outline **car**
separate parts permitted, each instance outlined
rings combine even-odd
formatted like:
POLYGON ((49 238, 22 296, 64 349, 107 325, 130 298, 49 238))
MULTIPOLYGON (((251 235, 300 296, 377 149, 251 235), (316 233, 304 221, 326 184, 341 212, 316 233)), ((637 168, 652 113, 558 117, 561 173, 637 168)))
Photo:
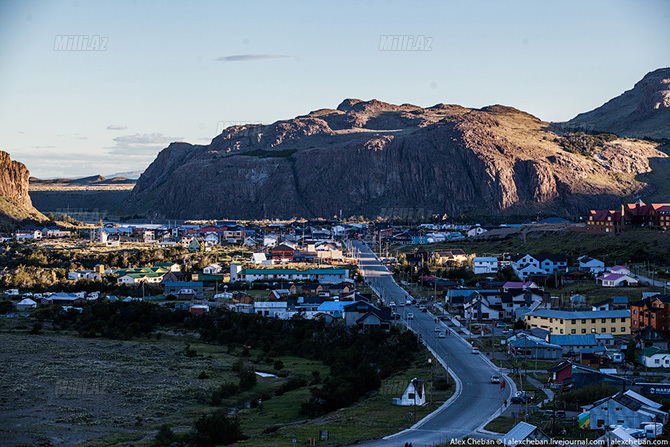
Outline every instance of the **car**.
POLYGON ((421 306, 423 307, 420 307, 421 312, 426 312, 428 311, 426 307, 425 306, 421 306))
POLYGON ((491 383, 495 384, 497 383, 499 384, 501 380, 499 375, 492 375, 490 379, 491 383))
POLYGON ((396 303, 392 301, 392 302, 389 303, 389 306, 392 307, 396 307, 396 303))
POLYGON ((446 337, 445 333, 441 332, 438 334, 438 338, 446 338, 446 337))
POLYGON ((520 403, 525 403, 528 399, 527 395, 523 392, 517 392, 510 400, 511 403, 522 404, 520 403))
POLYGON ((408 299, 406 302, 406 303, 408 306, 413 304, 413 300, 412 299, 408 299))
POLYGON ((503 322, 502 322, 498 321, 500 322, 496 322, 495 327, 500 328, 505 328, 508 326, 503 322))
POLYGON ((474 354, 480 354, 480 352, 478 348, 477 347, 473 347, 471 353, 474 354))
POLYGON ((545 418, 550 418, 554 416, 554 412, 551 410, 546 410, 542 413, 542 417, 545 418))
POLYGON ((409 320, 414 319, 414 317, 413 313, 408 313, 407 315, 407 319, 409 320))
POLYGON ((555 417, 558 418, 566 418, 566 414, 565 410, 557 410, 555 413, 555 417))
POLYGON ((405 302, 401 301, 399 301, 397 305, 400 307, 404 307, 405 306, 405 302))
POLYGON ((391 314, 391 319, 393 320, 397 320, 401 318, 399 314, 394 312, 394 313, 391 314))
POLYGON ((438 326, 437 325, 434 329, 435 332, 440 332, 442 329, 438 326))

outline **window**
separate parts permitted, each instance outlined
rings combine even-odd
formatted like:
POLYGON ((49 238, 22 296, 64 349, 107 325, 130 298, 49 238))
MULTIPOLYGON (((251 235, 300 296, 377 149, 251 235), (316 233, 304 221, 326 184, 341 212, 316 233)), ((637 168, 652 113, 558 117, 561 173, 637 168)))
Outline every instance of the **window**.
POLYGON ((571 320, 571 324, 574 324, 572 325, 576 324, 576 320, 571 320))
POLYGON ((611 321, 613 323, 617 322, 616 321, 616 318, 612 318, 611 321))
POLYGON ((563 334, 564 332, 564 330, 562 329, 560 329, 560 334, 563 334))
POLYGON ((604 317, 602 320, 601 318, 601 323, 606 323, 606 319, 604 317))
POLYGON ((587 322, 585 321, 587 320, 583 319, 581 320, 582 324, 585 324, 587 322))
POLYGON ((612 333, 616 332, 616 328, 614 327, 612 327, 611 330, 612 333))
POLYGON ((606 332, 606 328, 604 326, 602 329, 601 327, 601 332, 604 333, 606 332))
POLYGON ((625 320, 625 318, 621 318, 621 322, 624 323, 625 323, 626 318, 625 320))
POLYGON ((574 329, 572 329, 571 332, 571 334, 576 334, 576 330, 574 329))
POLYGON ((656 364, 660 364, 660 359, 654 359, 654 363, 656 364))
POLYGON ((581 329, 581 333, 584 334, 586 333, 586 329, 581 329))
POLYGON ((594 317, 592 320, 591 318, 591 323, 596 323, 596 319, 594 317))
POLYGON ((621 327, 621 332, 625 332, 625 327, 621 327))

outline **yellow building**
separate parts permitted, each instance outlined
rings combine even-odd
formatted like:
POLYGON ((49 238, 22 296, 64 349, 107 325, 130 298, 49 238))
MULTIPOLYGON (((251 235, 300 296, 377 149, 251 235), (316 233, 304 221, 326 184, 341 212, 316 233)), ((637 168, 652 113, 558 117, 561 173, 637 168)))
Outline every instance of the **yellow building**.
POLYGON ((630 335, 630 310, 582 311, 563 311, 547 309, 541 309, 529 313, 525 315, 525 322, 532 328, 539 328, 547 330, 554 334, 595 334, 630 335))

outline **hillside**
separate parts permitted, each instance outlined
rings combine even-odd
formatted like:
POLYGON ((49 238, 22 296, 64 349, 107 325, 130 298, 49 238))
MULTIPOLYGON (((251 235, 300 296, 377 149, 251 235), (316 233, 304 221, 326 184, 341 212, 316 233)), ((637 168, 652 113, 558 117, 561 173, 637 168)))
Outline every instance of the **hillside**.
POLYGON ((99 175, 75 179, 52 179, 44 180, 30 177, 29 188, 33 204, 36 208, 45 213, 62 211, 66 209, 100 210, 107 212, 120 212, 124 202, 135 184, 135 180, 123 177, 106 178, 99 175))
POLYGON ((631 89, 592 111, 580 114, 565 124, 569 126, 580 127, 592 131, 610 132, 622 136, 641 138, 670 139, 670 68, 662 68, 649 73, 631 89))
POLYGON ((6 152, 0 150, 0 221, 13 221, 27 219, 43 220, 46 218, 34 208, 28 190, 29 171, 22 163, 11 160, 10 155, 6 152))
POLYGON ((382 216, 412 213, 416 215, 436 213, 444 214, 531 213, 541 210, 564 215, 582 213, 590 207, 617 206, 623 196, 648 194, 658 189, 639 175, 651 172, 649 161, 668 158, 654 143, 615 138, 603 140, 588 136, 558 135, 549 130, 550 125, 531 115, 510 107, 492 106, 477 110, 454 105, 439 104, 428 108, 405 104, 399 106, 373 100, 346 99, 335 109, 321 109, 302 116, 268 125, 228 127, 208 145, 174 143, 162 151, 141 176, 126 202, 127 212, 146 213, 173 218, 282 218, 344 215, 382 216))

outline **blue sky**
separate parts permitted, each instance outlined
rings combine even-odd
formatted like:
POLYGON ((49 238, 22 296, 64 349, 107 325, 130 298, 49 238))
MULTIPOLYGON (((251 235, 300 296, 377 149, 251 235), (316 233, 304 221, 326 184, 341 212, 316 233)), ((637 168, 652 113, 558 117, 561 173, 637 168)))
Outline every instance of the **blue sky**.
POLYGON ((629 89, 649 71, 670 65, 670 1, 402 1, 321 2, 307 1, 35 1, 0 1, 0 148, 26 164, 33 175, 41 178, 103 174, 144 169, 171 140, 206 145, 225 124, 244 122, 270 123, 321 108, 334 108, 345 98, 376 99, 393 103, 412 103, 425 107, 444 102, 478 108, 495 103, 516 107, 549 121, 563 121, 598 106, 629 89), (379 51, 381 35, 423 36, 432 40, 429 51, 379 51), (54 51, 57 36, 100 36, 98 51, 54 51))

